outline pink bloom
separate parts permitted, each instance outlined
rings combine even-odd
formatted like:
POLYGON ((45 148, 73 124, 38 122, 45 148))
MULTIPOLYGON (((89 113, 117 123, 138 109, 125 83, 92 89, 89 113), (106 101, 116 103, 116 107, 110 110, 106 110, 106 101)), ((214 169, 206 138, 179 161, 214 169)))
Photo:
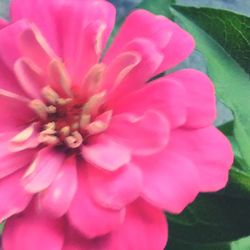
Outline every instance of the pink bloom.
POLYGON ((180 213, 200 192, 217 191, 225 186, 233 157, 229 142, 212 124, 215 118, 215 95, 213 85, 207 75, 192 69, 181 70, 145 84, 155 75, 176 65, 186 58, 194 49, 194 41, 190 35, 173 22, 162 16, 156 16, 144 10, 137 10, 128 17, 107 52, 103 53, 115 21, 115 8, 105 0, 11 0, 11 23, 0 20, 0 161, 0 220, 8 219, 4 232, 3 239, 4 250, 81 250, 85 249, 122 250, 162 250, 167 240, 167 226, 163 212, 180 213))

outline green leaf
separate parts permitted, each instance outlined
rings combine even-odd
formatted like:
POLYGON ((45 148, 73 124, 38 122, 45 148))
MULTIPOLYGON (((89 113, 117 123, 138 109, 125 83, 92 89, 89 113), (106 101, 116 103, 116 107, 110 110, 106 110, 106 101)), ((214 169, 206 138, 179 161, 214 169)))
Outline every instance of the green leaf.
POLYGON ((213 80, 215 84, 218 98, 233 111, 235 119, 234 128, 234 134, 249 172, 250 172, 250 97, 250 77, 248 73, 250 72, 250 65, 245 58, 250 58, 250 34, 249 30, 250 24, 250 18, 248 17, 224 10, 205 8, 199 8, 178 6, 174 6, 172 12, 180 23, 193 35, 196 41, 198 50, 202 52, 207 61, 208 71, 209 75, 213 80))
POLYGON ((250 226, 249 228, 250 220, 249 214, 250 208, 250 200, 247 200, 239 198, 216 194, 204 194, 199 196, 195 202, 191 205, 179 216, 168 215, 169 229, 169 236, 170 240, 166 250, 192 249, 206 250, 214 249, 236 250, 237 244, 243 247, 241 249, 242 250, 244 245, 248 246, 250 250, 250 240, 238 242, 238 239, 247 237, 250 233, 250 226))
POLYGON ((249 250, 250 248, 250 237, 246 237, 239 240, 233 241, 229 243, 230 242, 215 244, 190 244, 186 242, 178 241, 172 241, 170 240, 168 245, 166 249, 169 250, 249 250))
POLYGON ((158 15, 164 15, 170 18, 172 18, 172 14, 169 8, 169 7, 177 1, 173 0, 153 0, 155 1, 149 0, 143 0, 143 1, 138 7, 138 8, 142 8, 150 11, 158 15))

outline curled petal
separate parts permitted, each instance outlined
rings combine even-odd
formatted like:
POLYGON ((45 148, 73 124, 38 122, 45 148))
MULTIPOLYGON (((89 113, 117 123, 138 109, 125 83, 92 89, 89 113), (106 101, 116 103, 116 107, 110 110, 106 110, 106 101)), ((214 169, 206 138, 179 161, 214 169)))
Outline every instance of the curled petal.
POLYGON ((115 84, 114 89, 109 95, 107 105, 113 105, 120 97, 143 87, 148 80, 153 77, 158 67, 161 63, 163 59, 163 55, 151 40, 137 37, 121 48, 123 48, 120 55, 119 53, 116 57, 118 58, 114 57, 114 61, 108 61, 105 56, 103 60, 105 64, 112 65, 110 72, 110 77, 107 79, 115 84), (115 65, 116 61, 120 57, 126 53, 130 53, 133 54, 134 58, 128 67, 124 69, 126 70, 117 75, 117 65, 115 65), (124 76, 123 74, 127 74, 124 76))
POLYGON ((156 74, 171 68, 175 66, 185 59, 190 55, 194 48, 195 44, 194 40, 192 36, 175 23, 165 17, 161 16, 155 15, 145 10, 134 10, 126 19, 114 40, 107 54, 107 60, 109 60, 119 53, 124 45, 130 41, 138 37, 151 40, 155 45, 159 51, 161 51, 164 56, 164 58, 161 63, 157 68, 156 74))
POLYGON ((76 165, 75 156, 65 160, 62 164, 62 166, 54 180, 48 188, 39 194, 38 198, 39 206, 45 211, 55 217, 61 217, 67 212, 69 208, 76 191, 77 185, 77 180, 76 165))
POLYGON ((96 166, 107 170, 112 171, 116 170, 124 165, 129 162, 131 157, 130 154, 129 150, 124 146, 118 143, 111 137, 104 135, 99 135, 91 141, 89 145, 85 146, 82 147, 82 154, 84 158, 85 159, 90 163, 96 166))
POLYGON ((187 115, 187 119, 185 125, 187 127, 196 128, 208 126, 212 124, 216 117, 216 105, 215 90, 212 81, 208 77, 208 76, 201 72, 193 69, 185 69, 178 71, 167 76, 164 78, 168 81, 175 81, 180 84, 185 88, 186 94, 187 115))
POLYGON ((71 224, 77 229, 85 236, 89 238, 93 238, 99 236, 104 235, 110 232, 116 228, 123 222, 125 210, 114 210, 105 208, 98 205, 91 199, 89 192, 89 188, 87 185, 87 178, 84 166, 79 166, 78 175, 78 185, 76 193, 71 204, 70 208, 68 212, 68 217, 71 224))
POLYGON ((228 174, 233 161, 233 155, 232 148, 227 138, 218 130, 211 126, 205 128, 194 130, 185 129, 181 129, 175 130, 172 134, 168 147, 172 151, 182 155, 192 161, 195 165, 197 169, 199 176, 199 187, 201 192, 206 192, 217 191, 225 186, 227 182, 228 178, 228 174))
POLYGON ((56 220, 46 217, 37 214, 29 209, 29 210, 22 214, 15 216, 11 217, 7 222, 4 229, 3 236, 3 248, 7 250, 17 250, 15 249, 24 250, 35 250, 33 249, 42 250, 46 249, 51 250, 61 250, 63 245, 64 239, 63 225, 63 221, 56 220), (42 237, 42 244, 41 241, 41 235, 42 237))
POLYGON ((107 131, 107 133, 119 143, 129 149, 132 154, 137 155, 145 155, 152 154, 163 149, 166 145, 168 141, 170 129, 169 123, 164 116, 160 113, 153 110, 147 110, 145 114, 141 116, 130 113, 126 113, 114 116, 107 131))
POLYGON ((21 170, 0 180, 0 197, 3 202, 2 203, 0 209, 0 221, 2 222, 6 219, 13 215, 21 212, 26 208, 30 201, 32 197, 32 194, 30 194, 26 191, 24 189, 21 182, 23 171, 21 170))
POLYGON ((170 123, 172 129, 179 126, 183 125, 185 123, 187 114, 186 96, 185 89, 182 84, 175 81, 171 81, 164 77, 152 82, 141 89, 121 98, 114 104, 114 109, 115 113, 133 112, 141 115, 145 113, 145 110, 153 109, 160 112, 165 115, 170 123))
POLYGON ((138 198, 141 192, 142 182, 142 175, 140 171, 136 165, 128 164, 114 172, 109 172, 104 170, 98 169, 92 166, 88 166, 88 177, 90 193, 95 201, 102 206, 115 209, 120 209, 124 207, 133 201, 138 198))
POLYGON ((64 159, 64 155, 55 151, 53 148, 48 147, 39 151, 38 155, 28 168, 25 173, 22 179, 23 184, 25 188, 28 192, 34 193, 39 192, 47 188, 53 181, 57 175, 62 165, 62 163, 64 159))
POLYGON ((141 250, 155 250, 164 249, 165 245, 167 241, 168 231, 166 220, 163 212, 153 207, 144 201, 138 200, 132 204, 128 207, 127 212, 124 223, 120 226, 118 230, 114 231, 111 235, 110 241, 106 243, 107 248, 105 249, 125 250, 129 249, 134 250, 140 249, 141 250))
POLYGON ((200 190, 199 187, 199 175, 195 165, 190 159, 184 157, 177 152, 173 152, 166 147, 164 150, 157 154, 146 157, 138 157, 135 161, 142 171, 143 180, 142 197, 153 205, 172 213, 179 213, 189 204, 195 199, 200 190))

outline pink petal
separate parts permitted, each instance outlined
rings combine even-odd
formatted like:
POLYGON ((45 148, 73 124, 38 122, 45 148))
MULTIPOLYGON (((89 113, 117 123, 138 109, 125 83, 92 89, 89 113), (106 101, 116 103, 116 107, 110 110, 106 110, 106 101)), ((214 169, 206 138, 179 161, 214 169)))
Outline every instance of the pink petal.
MULTIPOLYGON (((121 97, 144 86, 145 82, 152 78, 163 59, 163 55, 162 54, 151 40, 147 39, 140 38, 136 38, 128 43, 123 45, 121 54, 117 54, 117 57, 114 57, 114 61, 107 59, 109 58, 104 57, 103 62, 109 65, 111 65, 111 69, 108 71, 109 75, 108 80, 113 82, 115 88, 109 95, 109 99, 107 105, 113 105, 121 97), (125 77, 124 72, 120 72, 120 74, 117 74, 117 68, 116 64, 120 61, 117 59, 126 53, 133 53, 135 57, 132 61, 131 69, 125 71, 125 77), (118 62, 115 61, 118 60, 118 62)), ((106 54, 109 55, 109 50, 106 54)))
POLYGON ((124 79, 132 72, 133 72, 139 63, 141 63, 142 57, 139 52, 133 51, 126 51, 122 53, 121 53, 114 58, 108 66, 105 72, 103 73, 102 78, 102 84, 99 84, 101 90, 105 90, 108 93, 112 91, 121 84, 124 79))
MULTIPOLYGON (((194 51, 195 45, 195 41, 193 37, 186 31, 180 27, 180 26, 168 19, 166 21, 168 22, 169 28, 168 26, 168 31, 172 32, 172 34, 168 43, 164 49, 163 48, 164 59, 162 63, 158 69, 157 73, 160 73, 166 70, 174 67, 183 61, 194 51)), ((163 32, 162 29, 161 32, 163 32)))
POLYGON ((18 133, 21 132, 18 129, 16 130, 7 130, 3 133, 0 133, 0 157, 6 156, 7 155, 13 152, 10 150, 9 143, 12 138, 18 133))
POLYGON ((25 167, 32 162, 35 154, 35 151, 33 150, 23 150, 25 151, 11 153, 11 152, 2 156, 0 156, 0 163, 1 161, 0 168, 0 178, 6 177, 7 176, 11 174, 20 169, 25 167))
POLYGON ((19 43, 20 45, 20 49, 22 56, 26 58, 26 65, 28 59, 29 65, 32 69, 36 71, 37 74, 44 72, 46 72, 49 64, 52 59, 56 57, 55 53, 54 52, 51 48, 47 41, 40 32, 38 28, 34 25, 31 25, 25 29, 21 34, 19 43))
POLYGON ((111 236, 111 239, 106 249, 113 250, 157 250, 164 249, 167 241, 168 230, 166 220, 164 213, 157 209, 151 206, 147 203, 143 201, 137 201, 128 208, 124 223, 120 227, 118 230, 113 232, 111 236))
POLYGON ((115 20, 115 8, 107 1, 91 0, 93 1, 65 1, 64 6, 61 6, 58 11, 59 36, 62 44, 62 49, 63 57, 70 74, 73 78, 73 83, 77 85, 81 84, 81 82, 84 76, 90 68, 92 66, 97 63, 105 46, 109 36, 113 28, 115 20))
POLYGON ((34 114, 30 108, 28 106, 28 100, 11 92, 6 91, 2 89, 0 89, 0 114, 1 112, 0 121, 0 132, 5 132, 11 130, 15 130, 20 129, 21 131, 25 125, 33 118, 34 114))
POLYGON ((57 152, 52 148, 48 147, 39 151, 38 155, 37 156, 33 162, 28 168, 25 173, 23 177, 23 184, 25 188, 28 192, 34 193, 39 192, 49 187, 49 185, 53 182, 57 175, 62 165, 64 158, 64 154, 62 153, 57 152))
POLYGON ((75 157, 72 157, 65 160, 60 170, 51 185, 38 196, 39 202, 39 206, 47 212, 51 214, 56 217, 60 217, 65 214, 68 210, 76 191, 77 186, 76 163, 75 157))
POLYGON ((34 213, 34 212, 29 210, 23 214, 15 216, 9 219, 6 224, 4 229, 3 236, 3 248, 6 250, 43 250, 61 250, 63 246, 64 236, 63 230, 63 226, 62 222, 58 220, 54 220, 50 218, 43 217, 34 213))
POLYGON ((35 123, 32 123, 27 127, 17 133, 10 138, 9 141, 8 145, 9 151, 13 152, 17 152, 22 151, 28 149, 34 149, 38 147, 40 143, 39 138, 39 134, 40 124, 37 122, 33 122, 35 123))
POLYGON ((185 90, 183 86, 179 83, 175 81, 170 81, 165 77, 152 82, 141 89, 135 92, 133 92, 129 95, 122 98, 115 103, 114 109, 116 113, 131 112, 139 114, 144 114, 145 110, 152 109, 159 111, 166 116, 172 128, 179 127, 177 126, 183 125, 186 119, 186 99, 185 90))
POLYGON ((91 238, 106 234, 115 229, 119 225, 123 222, 124 214, 124 210, 113 210, 104 208, 94 203, 91 199, 89 195, 89 188, 87 185, 87 180, 85 165, 81 165, 83 166, 79 166, 78 175, 78 188, 75 195, 68 212, 68 216, 70 223, 84 235, 89 238, 91 238))
POLYGON ((20 21, 12 24, 11 24, 2 29, 0 29, 0 57, 3 63, 10 68, 11 70, 14 63, 20 56, 20 52, 19 47, 18 48, 19 42, 20 34, 26 29, 28 25, 27 21, 23 20, 20 21), (8 53, 5 52, 7 51, 8 53))
POLYGON ((5 20, 1 18, 0 19, 0 29, 1 29, 8 25, 8 22, 5 20))
POLYGON ((192 69, 184 69, 179 71, 178 71, 167 76, 166 79, 170 81, 175 81, 183 85, 186 90, 187 100, 187 120, 185 126, 195 128, 203 127, 211 125, 216 117, 216 105, 215 90, 212 81, 203 73, 199 71, 192 69))
POLYGON ((32 194, 27 193, 24 189, 21 182, 23 171, 19 171, 15 173, 6 177, 5 178, 0 180, 0 198, 2 202, 1 201, 0 212, 0 220, 1 222, 6 219, 15 214, 23 211, 29 203, 32 197, 32 194))
POLYGON ((67 233, 64 245, 62 250, 107 250, 107 241, 110 239, 106 236, 98 237, 93 239, 89 239, 79 234, 80 233, 75 230, 72 230, 72 227, 68 226, 71 228, 68 230, 67 229, 67 233))
POLYGON ((201 192, 217 191, 225 186, 227 182, 229 170, 232 164, 233 160, 233 154, 231 146, 227 139, 220 131, 215 128, 211 126, 210 127, 194 130, 182 129, 174 130, 170 139, 169 147, 172 151, 180 154, 192 161, 195 165, 198 171, 199 177, 199 187, 201 192))
POLYGON ((0 88, 1 88, 19 95, 25 95, 24 91, 22 89, 19 85, 15 76, 12 71, 14 63, 20 55, 20 53, 18 45, 20 35, 27 26, 28 25, 26 21, 19 21, 19 22, 12 24, 9 25, 4 28, 0 29, 0 88), (5 52, 8 51, 8 53, 5 52))
POLYGON ((88 168, 88 177, 90 193, 95 201, 102 206, 115 209, 120 209, 124 207, 139 197, 141 191, 142 183, 142 176, 140 170, 136 166, 131 164, 127 164, 118 170, 114 172, 109 172, 90 166, 88 168))
POLYGON ((158 16, 144 10, 136 10, 129 15, 126 19, 120 30, 114 40, 108 52, 107 56, 108 60, 109 60, 119 53, 124 45, 137 37, 144 38, 151 40, 156 46, 164 55, 164 59, 161 64, 158 68, 156 74, 175 66, 185 59, 194 49, 194 41, 190 34, 189 34, 172 21, 162 16, 158 16))
POLYGON ((20 0, 12 0, 10 8, 12 22, 16 22, 16 21, 24 19, 28 20, 36 25, 41 31, 43 35, 52 47, 54 51, 59 52, 59 41, 57 40, 56 23, 55 17, 58 16, 54 13, 56 5, 61 4, 65 1, 38 1, 28 0, 24 1, 20 0))
POLYGON ((143 177, 143 182, 142 197, 152 204, 171 213, 179 213, 190 203, 195 199, 199 191, 199 176, 195 164, 189 159, 184 157, 177 152, 173 152, 166 147, 163 151, 154 155, 147 157, 138 157, 135 162, 141 169, 143 177))
POLYGON ((97 136, 91 140, 87 146, 83 146, 82 149, 82 154, 84 159, 90 163, 96 166, 104 169, 109 171, 113 171, 116 170, 124 165, 130 161, 130 152, 122 145, 121 145, 115 141, 112 137, 106 136, 102 134, 102 135, 97 136))
POLYGON ((16 94, 21 96, 25 96, 26 94, 23 90, 16 78, 13 71, 6 66, 6 65, 2 60, 0 55, 0 88, 16 94))
POLYGON ((132 154, 139 155, 145 155, 152 154, 164 148, 168 142, 169 132, 169 124, 165 117, 161 113, 151 110, 147 110, 144 115, 140 116, 130 113, 126 113, 114 116, 113 117, 107 132, 111 136, 116 140, 116 142, 121 144, 131 151, 132 154))

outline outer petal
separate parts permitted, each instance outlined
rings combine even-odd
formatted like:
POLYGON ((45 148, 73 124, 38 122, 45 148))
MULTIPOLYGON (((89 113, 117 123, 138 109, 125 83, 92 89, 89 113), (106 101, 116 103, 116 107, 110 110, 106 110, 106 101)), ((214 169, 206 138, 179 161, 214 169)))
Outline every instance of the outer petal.
POLYGON ((64 154, 56 152, 53 148, 48 147, 39 151, 38 155, 37 156, 33 162, 29 167, 25 173, 22 180, 26 190, 32 193, 40 192, 41 191, 47 188, 53 181, 56 177, 62 165, 64 158, 64 154))
POLYGON ((91 166, 88 167, 88 173, 89 189, 92 196, 95 201, 102 206, 115 209, 120 209, 124 207, 133 201, 138 198, 141 192, 142 182, 142 177, 141 172, 136 166, 131 164, 127 164, 118 170, 114 172, 108 172, 103 170, 97 169, 91 166))
POLYGON ((125 113, 120 115, 114 116, 107 131, 107 133, 115 139, 119 143, 123 145, 130 150, 132 154, 139 155, 146 155, 154 153, 164 148, 167 143, 170 129, 169 124, 165 117, 162 114, 152 110, 148 110, 150 111, 146 111, 144 115, 140 116, 130 113, 125 113))
POLYGON ((0 180, 0 198, 2 202, 0 208, 0 220, 1 222, 11 216, 15 214, 23 211, 29 203, 32 197, 32 194, 27 193, 24 189, 21 182, 21 178, 23 173, 23 171, 19 171, 15 173, 6 177, 5 178, 0 180))
POLYGON ((201 72, 193 69, 183 69, 167 76, 166 79, 170 81, 175 81, 183 85, 186 90, 187 100, 187 120, 185 126, 194 128, 203 127, 211 125, 216 117, 216 105, 215 90, 212 81, 208 77, 208 76, 201 72))
POLYGON ((182 29, 176 24, 168 19, 162 16, 158 16, 144 10, 136 10, 129 15, 122 26, 119 32, 115 38, 107 54, 107 58, 111 58, 118 54, 123 46, 129 41, 134 39, 138 37, 149 39, 154 42, 158 49, 163 52, 165 58, 160 66, 157 71, 158 73, 169 68, 173 67, 185 59, 192 51, 194 47, 194 41, 192 37, 187 32, 182 29))
POLYGON ((185 123, 187 110, 186 109, 186 99, 185 90, 183 86, 179 82, 169 80, 164 77, 158 80, 151 82, 143 88, 124 97, 117 101, 114 105, 114 109, 116 113, 130 112, 135 113, 141 114, 145 113, 145 110, 152 109, 159 111, 166 116, 172 128, 177 127, 185 123))
POLYGON ((62 248, 64 239, 63 226, 62 222, 41 216, 33 213, 33 211, 28 210, 23 214, 15 216, 9 219, 6 224, 4 229, 3 236, 3 248, 6 250, 35 250, 33 249, 42 250, 61 250, 62 248))
POLYGON ((229 170, 232 164, 233 160, 233 154, 231 146, 229 142, 225 136, 217 129, 211 126, 211 127, 204 128, 195 130, 182 129, 174 130, 170 139, 169 148, 172 151, 180 154, 191 160, 195 164, 198 171, 199 177, 199 183, 200 191, 205 192, 213 191, 217 191, 225 186, 227 182, 229 170))
POLYGON ((86 182, 87 182, 86 169, 84 169, 85 165, 79 166, 78 177, 78 188, 75 195, 68 212, 68 217, 71 224, 73 226, 80 232, 87 237, 91 238, 109 233, 111 231, 115 228, 122 223, 124 216, 124 211, 107 209, 95 204, 91 199, 89 195, 89 189, 86 182))
POLYGON ((51 214, 56 217, 60 217, 66 213, 71 203, 76 191, 77 186, 77 182, 76 163, 75 156, 65 160, 60 170, 51 185, 47 189, 40 193, 38 198, 39 206, 47 212, 51 214))
POLYGON ((163 212, 151 206, 147 203, 142 201, 137 201, 128 208, 126 217, 124 222, 118 230, 113 232, 111 236, 111 244, 105 249, 116 250, 153 250, 157 250, 164 249, 167 241, 167 237, 168 233, 166 219, 163 212))
POLYGON ((82 154, 84 158, 85 159, 90 163, 98 167, 102 168, 106 170, 112 171, 116 170, 124 165, 130 161, 130 153, 128 149, 122 145, 118 143, 111 137, 104 135, 100 135, 90 141, 90 145, 82 147, 82 154))
POLYGON ((166 147, 162 152, 148 157, 138 157, 135 161, 138 166, 140 166, 143 176, 143 182, 142 197, 152 204, 171 213, 179 213, 190 203, 195 199, 199 191, 199 176, 196 167, 192 161, 184 157, 180 154, 173 152, 166 147))

